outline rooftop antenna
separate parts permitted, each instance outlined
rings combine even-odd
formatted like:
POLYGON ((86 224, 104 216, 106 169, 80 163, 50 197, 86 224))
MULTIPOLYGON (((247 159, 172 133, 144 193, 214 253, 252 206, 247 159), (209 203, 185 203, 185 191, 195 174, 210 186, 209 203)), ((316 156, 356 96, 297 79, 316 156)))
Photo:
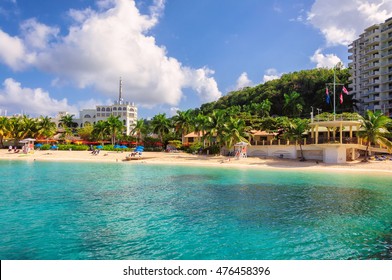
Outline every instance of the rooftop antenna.
POLYGON ((119 87, 119 101, 118 99, 120 105, 122 102, 122 79, 120 76, 119 87))

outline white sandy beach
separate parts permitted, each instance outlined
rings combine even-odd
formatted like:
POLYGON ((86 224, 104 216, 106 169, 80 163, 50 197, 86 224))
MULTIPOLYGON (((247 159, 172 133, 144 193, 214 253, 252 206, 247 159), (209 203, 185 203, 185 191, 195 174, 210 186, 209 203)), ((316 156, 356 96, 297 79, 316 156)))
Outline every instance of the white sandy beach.
POLYGON ((392 176, 392 160, 380 161, 371 161, 364 163, 359 161, 349 162, 342 164, 327 164, 320 162, 310 161, 301 162, 297 160, 270 158, 263 158, 253 157, 238 159, 221 156, 215 156, 195 155, 184 153, 144 152, 139 160, 123 161, 129 153, 125 152, 110 152, 102 151, 97 155, 93 155, 89 151, 36 151, 28 154, 9 152, 5 148, 0 151, 0 160, 16 160, 39 161, 76 161, 99 162, 110 162, 120 164, 169 164, 201 166, 209 166, 239 168, 281 169, 300 170, 304 171, 309 170, 343 172, 380 172, 392 176))

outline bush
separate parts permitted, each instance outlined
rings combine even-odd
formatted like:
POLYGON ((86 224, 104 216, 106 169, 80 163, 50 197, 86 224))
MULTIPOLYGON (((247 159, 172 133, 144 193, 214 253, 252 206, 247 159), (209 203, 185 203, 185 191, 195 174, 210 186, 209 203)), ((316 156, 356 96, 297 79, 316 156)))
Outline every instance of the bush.
POLYGON ((203 146, 201 142, 193 142, 195 143, 191 143, 188 148, 187 151, 187 152, 192 153, 198 153, 199 151, 203 146))
POLYGON ((66 144, 59 144, 58 146, 57 144, 58 150, 65 150, 82 151, 87 151, 89 148, 89 146, 85 145, 66 144))

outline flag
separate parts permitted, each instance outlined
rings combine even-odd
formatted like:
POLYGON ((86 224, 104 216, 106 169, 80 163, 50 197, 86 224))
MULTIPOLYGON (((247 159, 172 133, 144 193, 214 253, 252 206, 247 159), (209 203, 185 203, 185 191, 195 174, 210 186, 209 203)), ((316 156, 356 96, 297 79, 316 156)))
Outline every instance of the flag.
POLYGON ((342 90, 347 96, 349 94, 348 90, 343 86, 342 90))
POLYGON ((330 104, 330 98, 328 88, 326 88, 326 103, 329 104, 330 104))
POLYGON ((340 97, 340 104, 344 103, 343 102, 343 94, 341 92, 340 97))

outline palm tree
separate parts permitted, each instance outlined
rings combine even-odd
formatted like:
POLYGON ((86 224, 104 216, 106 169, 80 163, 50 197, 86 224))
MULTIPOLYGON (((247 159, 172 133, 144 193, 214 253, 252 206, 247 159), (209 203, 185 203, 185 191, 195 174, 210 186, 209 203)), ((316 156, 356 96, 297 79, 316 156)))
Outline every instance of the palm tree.
POLYGON ((103 145, 103 141, 108 134, 108 129, 107 122, 100 120, 94 125, 93 130, 93 134, 96 139, 101 140, 102 145, 103 145))
POLYGON ((184 111, 177 111, 177 116, 176 114, 173 118, 173 124, 175 128, 176 132, 180 132, 181 134, 182 143, 186 142, 184 136, 190 132, 192 131, 191 116, 192 110, 188 109, 190 110, 184 111))
POLYGON ((392 125, 392 120, 388 117, 382 114, 381 111, 376 111, 374 114, 373 111, 368 110, 365 115, 365 116, 360 118, 361 124, 361 129, 358 133, 358 136, 367 141, 367 144, 364 161, 367 162, 368 160, 368 154, 369 148, 372 143, 377 144, 383 145, 387 147, 389 151, 392 149, 392 142, 388 138, 392 137, 391 132, 388 131, 388 127, 392 125))
MULTIPOLYGON (((208 121, 206 116, 200 113, 198 115, 191 120, 192 125, 194 129, 194 131, 198 136, 200 138, 201 133, 204 140, 205 129, 206 131, 207 121, 208 121)), ((204 142, 203 145, 204 147, 204 142)))
POLYGON ((161 114, 159 114, 154 116, 150 123, 154 133, 156 133, 160 138, 162 145, 163 143, 163 141, 164 135, 168 133, 171 127, 171 124, 169 119, 167 118, 165 113, 161 114))
POLYGON ((28 117, 24 116, 22 117, 11 117, 9 120, 8 125, 8 129, 10 137, 14 139, 14 145, 17 146, 20 140, 26 137, 30 132, 29 127, 30 125, 26 118, 28 117))
POLYGON ((9 135, 8 127, 9 121, 7 117, 0 117, 0 147, 3 147, 3 139, 9 135))
POLYGON ((38 121, 38 124, 37 137, 43 137, 48 138, 53 136, 56 132, 56 125, 52 120, 50 117, 46 116, 45 117, 41 116, 38 121))
POLYGON ((300 161, 304 161, 306 160, 303 153, 302 144, 302 139, 304 138, 304 134, 309 128, 309 120, 305 119, 293 119, 295 120, 291 120, 288 124, 288 126, 283 134, 283 138, 291 141, 295 141, 299 143, 301 155, 301 157, 300 161))
POLYGON ((206 117, 205 128, 205 134, 203 137, 209 138, 210 144, 215 136, 216 141, 219 142, 223 132, 225 121, 225 111, 221 110, 214 110, 210 115, 206 117))
POLYGON ((60 120, 60 124, 62 124, 64 126, 69 128, 73 128, 73 127, 75 123, 73 120, 74 115, 67 115, 69 114, 62 116, 60 120))
POLYGON ((106 121, 108 131, 111 136, 111 144, 114 145, 116 141, 116 135, 124 130, 124 126, 122 122, 119 118, 121 117, 119 116, 116 116, 110 115, 106 121))
POLYGON ((234 145, 236 143, 241 141, 244 142, 249 143, 245 136, 247 136, 245 130, 246 126, 244 120, 231 117, 229 117, 229 118, 225 124, 223 129, 222 136, 224 142, 228 149, 231 149, 234 145))
POLYGON ((146 130, 145 122, 144 119, 140 119, 136 121, 136 125, 135 126, 132 130, 131 132, 137 136, 137 141, 138 143, 141 139, 143 134, 145 134, 146 130))

